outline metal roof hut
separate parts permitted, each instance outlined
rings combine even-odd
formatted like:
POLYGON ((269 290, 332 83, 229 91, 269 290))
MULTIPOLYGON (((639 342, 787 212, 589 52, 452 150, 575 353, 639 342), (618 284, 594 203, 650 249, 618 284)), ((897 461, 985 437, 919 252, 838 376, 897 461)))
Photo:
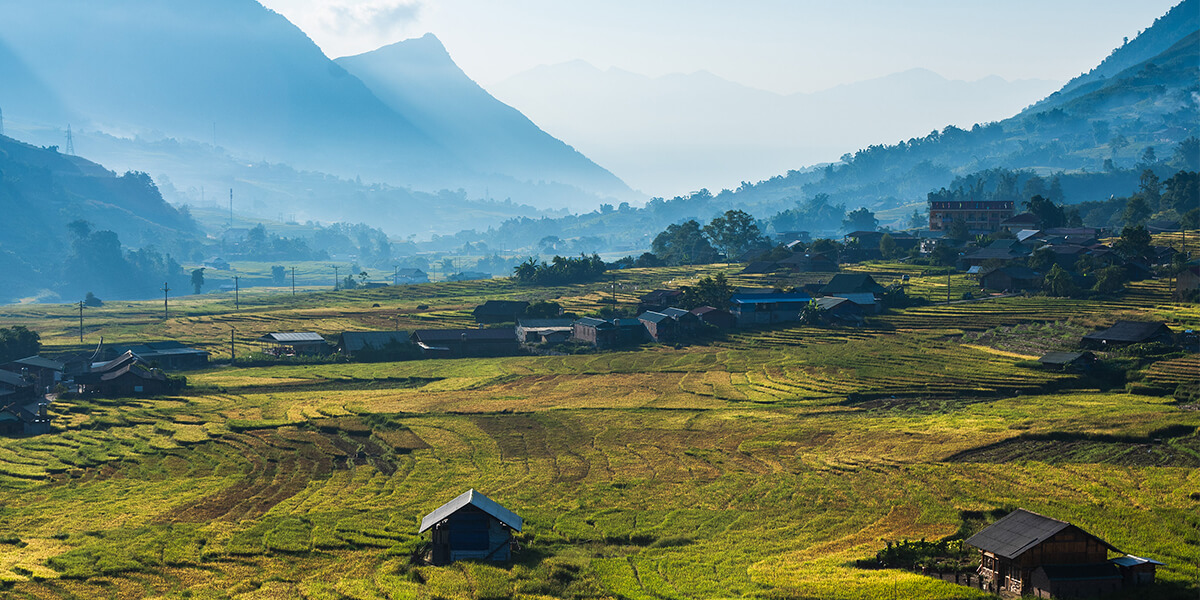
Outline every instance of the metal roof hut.
POLYGON ((470 489, 422 518, 419 534, 432 530, 431 563, 440 565, 459 560, 471 559, 485 561, 503 562, 511 559, 512 531, 521 532, 523 523, 522 518, 474 489, 470 489))
POLYGON ((1123 582, 1117 566, 1107 560, 1107 550, 1122 552, 1105 541, 1071 524, 1018 508, 964 542, 983 552, 979 572, 991 591, 1033 595, 1037 597, 1083 597, 1096 596, 1120 589, 1123 582))
POLYGON ((329 350, 329 345, 321 335, 313 332, 273 332, 262 336, 257 340, 263 344, 263 352, 277 356, 307 354, 326 354, 329 350))

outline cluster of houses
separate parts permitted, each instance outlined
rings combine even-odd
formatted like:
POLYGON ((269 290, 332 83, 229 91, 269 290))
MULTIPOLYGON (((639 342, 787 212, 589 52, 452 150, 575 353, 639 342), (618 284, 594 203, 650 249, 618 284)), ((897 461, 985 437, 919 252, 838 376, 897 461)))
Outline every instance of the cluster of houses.
POLYGON ((1150 344, 1157 343, 1169 346, 1195 347, 1198 341, 1195 332, 1187 331, 1177 334, 1162 322, 1154 322, 1122 320, 1116 322, 1113 326, 1083 336, 1079 343, 1080 350, 1074 351, 1060 351, 1050 352, 1039 358, 1038 362, 1045 368, 1061 371, 1086 372, 1097 362, 1097 357, 1091 350, 1102 351, 1116 350, 1137 344, 1150 344))
POLYGON ((186 347, 178 342, 169 341, 129 346, 106 347, 94 354, 67 357, 64 361, 38 356, 31 356, 0 365, 0 435, 35 435, 49 432, 52 418, 47 411, 55 390, 65 390, 76 393, 118 397, 161 395, 179 390, 180 382, 168 376, 164 370, 178 370, 201 367, 207 364, 209 352, 186 347))
POLYGON ((332 345, 322 335, 312 332, 275 332, 258 338, 264 353, 276 356, 306 355, 338 352, 351 357, 364 351, 400 350, 411 343, 426 358, 450 358, 498 356, 514 354, 535 346, 568 342, 590 345, 598 349, 626 347, 648 342, 671 344, 684 343, 707 328, 724 329, 761 326, 799 321, 805 308, 816 298, 822 318, 832 323, 861 324, 867 315, 879 312, 884 288, 866 274, 837 274, 828 283, 809 292, 766 289, 742 289, 733 294, 726 308, 704 306, 689 310, 673 306, 684 299, 681 290, 656 290, 641 297, 637 317, 605 319, 590 317, 576 318, 566 317, 530 318, 523 316, 530 303, 524 301, 490 300, 474 309, 473 315, 480 328, 448 329, 427 329, 412 331, 343 332, 332 345), (511 327, 486 327, 504 323, 516 323, 511 327))

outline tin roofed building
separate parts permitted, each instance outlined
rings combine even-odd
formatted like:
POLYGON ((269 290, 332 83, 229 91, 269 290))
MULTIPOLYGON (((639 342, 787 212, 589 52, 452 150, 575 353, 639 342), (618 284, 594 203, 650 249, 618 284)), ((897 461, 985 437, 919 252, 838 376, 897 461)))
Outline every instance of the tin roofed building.
POLYGON ((512 532, 520 532, 524 523, 521 517, 474 489, 470 489, 423 517, 418 534, 432 531, 431 563, 440 565, 459 560, 472 560, 502 562, 511 559, 512 532))

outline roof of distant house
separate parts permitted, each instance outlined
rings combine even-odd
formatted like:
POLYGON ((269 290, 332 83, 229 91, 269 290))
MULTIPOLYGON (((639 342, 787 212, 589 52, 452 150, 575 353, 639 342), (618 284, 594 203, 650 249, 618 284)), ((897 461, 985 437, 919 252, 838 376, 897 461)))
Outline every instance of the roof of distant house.
POLYGON ((324 343, 325 339, 319 334, 311 332, 276 332, 269 333, 259 338, 259 341, 281 343, 324 343))
POLYGON ((638 316, 639 321, 645 321, 655 323, 659 323, 665 321, 672 321, 673 319, 668 315, 662 313, 651 311, 647 311, 638 316))
POLYGON ((575 321, 576 324, 586 327, 601 328, 610 328, 615 326, 612 322, 605 320, 589 317, 584 317, 575 321))
POLYGON ((554 328, 570 328, 576 320, 569 318, 543 318, 539 319, 519 319, 516 326, 527 329, 554 328))
POLYGON ((1171 334, 1170 328, 1161 322, 1122 321, 1117 322, 1110 328, 1082 336, 1086 340, 1106 341, 1137 343, 1152 339, 1163 333, 1171 334))
POLYGON ((340 344, 347 352, 355 352, 363 350, 369 347, 378 350, 383 349, 389 345, 395 344, 406 345, 410 343, 410 334, 406 331, 347 331, 340 334, 340 344))
POLYGON ((12 361, 10 364, 34 368, 60 371, 64 369, 65 365, 58 361, 36 355, 12 361))
POLYGON ((821 294, 826 295, 834 295, 841 296, 846 293, 868 292, 873 293, 881 293, 885 291, 869 274, 853 273, 841 273, 833 276, 828 284, 821 288, 821 294))
POLYGON ((1038 273, 1026 267, 1018 265, 1006 265, 990 269, 980 274, 981 279, 987 277, 995 273, 1002 273, 1013 279, 1020 279, 1029 280, 1041 277, 1038 273))
MULTIPOLYGON (((966 544, 1008 559, 1014 559, 1022 554, 1072 525, 1067 522, 1048 517, 1022 509, 1017 509, 965 541, 966 544)), ((1103 545, 1115 551, 1121 551, 1099 538, 1091 536, 1103 545)))
POLYGON ((1 383, 16 387, 29 387, 31 384, 18 374, 12 372, 0 370, 0 383, 1 383))
POLYGON ((468 506, 473 506, 496 519, 513 530, 520 532, 522 530, 523 522, 522 518, 476 490, 471 489, 424 516, 418 533, 423 533, 460 510, 468 506))
POLYGON ((1038 362, 1047 365, 1066 365, 1092 354, 1087 352, 1049 352, 1038 359, 1038 362))

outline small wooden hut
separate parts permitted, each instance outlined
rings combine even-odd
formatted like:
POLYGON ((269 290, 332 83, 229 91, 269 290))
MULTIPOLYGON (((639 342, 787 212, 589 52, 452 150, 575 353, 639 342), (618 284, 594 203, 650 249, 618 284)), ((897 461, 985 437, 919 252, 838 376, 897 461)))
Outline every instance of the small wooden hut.
POLYGON ((511 559, 512 531, 521 532, 523 523, 522 518, 474 489, 470 489, 422 518, 419 534, 432 530, 431 563, 439 565, 466 559, 501 562, 511 559))

